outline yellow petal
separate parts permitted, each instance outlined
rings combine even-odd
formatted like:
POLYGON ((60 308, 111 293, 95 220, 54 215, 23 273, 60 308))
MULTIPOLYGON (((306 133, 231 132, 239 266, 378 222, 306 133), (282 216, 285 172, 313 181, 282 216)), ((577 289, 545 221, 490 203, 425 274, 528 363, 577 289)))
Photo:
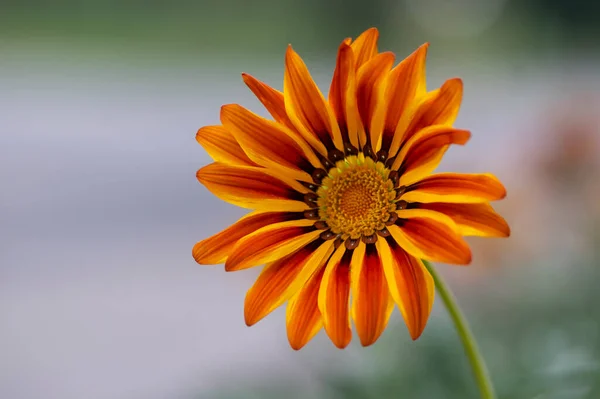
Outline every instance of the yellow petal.
POLYGON ((386 97, 385 101, 387 108, 384 131, 382 139, 382 147, 386 149, 390 147, 392 140, 401 117, 414 100, 424 95, 426 91, 426 85, 425 62, 429 44, 425 43, 414 52, 401 62, 390 72, 386 89, 386 97))
POLYGON ((503 199, 506 195, 506 190, 500 181, 493 174, 471 174, 449 173, 442 173, 429 176, 413 184, 407 188, 407 192, 402 197, 402 199, 409 202, 421 202, 425 203, 436 202, 459 203, 479 203, 503 199))
POLYGON ((245 321, 248 326, 255 324, 298 292, 318 268, 326 261, 333 248, 333 240, 325 241, 315 241, 287 256, 265 266, 254 285, 247 292, 244 305, 244 313, 245 321))
POLYGON ((227 259, 225 265, 225 271, 236 271, 278 260, 298 250, 318 238, 321 231, 317 230, 313 227, 314 221, 304 219, 282 222, 265 226, 246 236, 239 240, 233 248, 231 253, 227 259))
POLYGON ((418 204, 418 208, 423 209, 427 209, 442 213, 450 217, 456 224, 461 235, 466 236, 501 237, 508 237, 510 234, 510 229, 505 219, 495 212, 492 206, 488 203, 470 204, 434 203, 422 204, 418 204))
POLYGON ((295 127, 313 147, 323 155, 327 157, 327 151, 335 147, 339 150, 344 150, 340 131, 335 116, 310 75, 306 66, 298 54, 289 46, 286 53, 285 62, 284 85, 284 100, 287 113, 295 127))
POLYGON ((432 173, 438 166, 449 145, 454 144, 464 145, 470 139, 470 131, 455 129, 446 125, 433 125, 423 129, 411 137, 402 148, 395 160, 392 166, 392 170, 398 170, 400 177, 400 185, 407 185, 416 181, 432 173))
POLYGON ((226 229, 210 237, 195 244, 192 251, 194 259, 200 264, 219 264, 225 262, 232 249, 239 239, 265 226, 291 220, 298 220, 303 218, 303 213, 297 212, 269 212, 259 211, 248 214, 226 229))
POLYGON ((242 76, 244 81, 247 85, 277 122, 281 123, 289 128, 293 128, 293 125, 286 113, 283 93, 271 87, 248 74, 243 73, 242 76))
POLYGON ((420 259, 463 265, 471 263, 471 252, 469 246, 460 235, 454 222, 447 216, 433 211, 416 209, 398 211, 398 221, 396 225, 388 226, 391 235, 401 247, 411 255, 420 259))
POLYGON ((255 167, 234 166, 217 163, 212 163, 197 171, 197 179, 215 195, 225 201, 244 208, 259 210, 284 211, 304 211, 308 206, 301 200, 308 190, 298 182, 285 179, 279 176, 275 177, 274 172, 255 167))
POLYGON ((402 143, 410 139, 418 131, 428 126, 435 125, 452 125, 457 117, 462 99, 463 87, 462 80, 458 78, 454 78, 446 81, 439 89, 432 91, 421 97, 420 101, 411 106, 407 111, 403 113, 397 126, 389 152, 391 156, 395 156, 402 143))
POLYGON ((250 159, 264 167, 277 170, 297 180, 312 182, 311 175, 307 172, 321 166, 320 161, 302 138, 279 123, 273 122, 259 116, 236 104, 224 105, 221 110, 221 118, 223 125, 232 132, 250 159))
POLYGON ((359 111, 363 125, 369 129, 371 147, 376 152, 380 149, 381 143, 381 136, 385 120, 386 105, 385 100, 385 92, 387 75, 393 64, 395 57, 393 53, 389 52, 385 52, 377 55, 364 64, 358 71, 357 80, 357 102, 359 111))
POLYGON ((357 37, 355 41, 350 44, 355 55, 356 69, 358 69, 367 62, 375 56, 376 56, 378 52, 377 47, 377 43, 379 36, 379 31, 375 28, 370 28, 357 37))
POLYGON ((256 164, 250 160, 232 134, 222 126, 206 126, 199 129, 196 135, 197 142, 202 145, 214 161, 229 164, 238 165, 255 166, 256 164))
POLYGON ((323 325, 318 306, 318 297, 319 289, 323 275, 324 267, 321 267, 321 269, 312 275, 306 283, 295 296, 291 298, 286 309, 286 327, 288 339, 291 347, 295 350, 299 350, 304 346, 319 332, 323 325))
POLYGON ((369 346, 377 340, 387 325, 393 304, 383 270, 381 260, 375 245, 366 245, 361 242, 358 247, 354 249, 351 264, 352 313, 357 333, 363 346, 369 346))
POLYGON ((410 255, 399 246, 391 236, 386 239, 379 239, 376 244, 382 260, 383 267, 392 298, 397 304, 402 314, 410 334, 413 340, 417 339, 423 332, 431 312, 434 298, 434 280, 420 260, 410 255))
POLYGON ((318 303, 324 326, 327 334, 336 347, 343 349, 350 343, 352 336, 350 321, 350 308, 349 304, 350 286, 350 264, 352 257, 352 252, 346 250, 344 245, 340 245, 330 259, 324 273, 319 292, 318 303))

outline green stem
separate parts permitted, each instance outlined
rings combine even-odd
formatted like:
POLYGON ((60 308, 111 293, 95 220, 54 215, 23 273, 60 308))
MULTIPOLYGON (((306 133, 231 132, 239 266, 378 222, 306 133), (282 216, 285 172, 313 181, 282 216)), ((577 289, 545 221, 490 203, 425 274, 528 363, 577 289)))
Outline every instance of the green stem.
POLYGON ((443 279, 436 271, 431 263, 424 260, 422 261, 434 279, 437 290, 443 301, 455 326, 464 348, 466 354, 468 358, 475 378, 479 388, 482 399, 493 399, 496 397, 494 392, 493 385, 484 361, 466 319, 462 313, 455 297, 450 290, 443 279))

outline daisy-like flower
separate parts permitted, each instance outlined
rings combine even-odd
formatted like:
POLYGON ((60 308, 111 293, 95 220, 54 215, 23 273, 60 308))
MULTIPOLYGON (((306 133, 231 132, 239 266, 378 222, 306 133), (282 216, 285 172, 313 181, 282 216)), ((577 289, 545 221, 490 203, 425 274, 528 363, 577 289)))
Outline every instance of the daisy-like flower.
POLYGON ((491 174, 432 173, 451 144, 465 145, 471 132, 452 127, 461 103, 463 86, 461 79, 450 79, 434 91, 426 91, 425 72, 426 43, 394 67, 394 53, 377 51, 378 30, 371 28, 354 40, 346 39, 341 43, 327 101, 318 89, 300 56, 289 46, 286 53, 283 93, 244 73, 242 78, 274 118, 270 121, 236 104, 221 107, 221 125, 202 127, 195 138, 216 161, 198 170, 197 179, 220 199, 253 211, 228 228, 194 245, 193 256, 199 264, 225 264, 226 272, 266 265, 246 296, 244 310, 246 324, 251 326, 287 301, 287 335, 292 348, 300 349, 323 327, 334 344, 341 349, 350 343, 352 319, 362 346, 373 344, 386 327, 395 304, 399 308, 413 340, 419 338, 426 324, 434 301, 434 281, 421 259, 463 265, 471 263, 471 251, 462 236, 509 236, 509 227, 488 203, 506 197, 505 187, 491 174))

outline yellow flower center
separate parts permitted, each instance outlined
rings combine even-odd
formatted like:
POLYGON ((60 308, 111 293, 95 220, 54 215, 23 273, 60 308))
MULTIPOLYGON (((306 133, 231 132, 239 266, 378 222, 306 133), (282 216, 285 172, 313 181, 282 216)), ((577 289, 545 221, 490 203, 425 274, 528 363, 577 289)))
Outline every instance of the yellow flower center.
POLYGON ((360 152, 357 156, 350 156, 336 163, 335 167, 330 170, 328 176, 324 178, 320 187, 317 191, 320 219, 326 222, 332 232, 344 239, 357 239, 363 236, 372 236, 377 231, 385 228, 385 223, 390 217, 390 213, 396 210, 394 183, 388 178, 390 172, 383 163, 374 161, 360 152))

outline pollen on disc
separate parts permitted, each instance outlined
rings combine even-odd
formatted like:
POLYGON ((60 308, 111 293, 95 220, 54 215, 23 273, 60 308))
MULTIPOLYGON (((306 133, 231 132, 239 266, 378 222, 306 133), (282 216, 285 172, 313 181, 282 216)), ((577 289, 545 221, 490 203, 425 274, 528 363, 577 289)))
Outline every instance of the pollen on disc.
POLYGON ((338 173, 333 174, 326 190, 322 189, 318 190, 319 199, 318 201, 320 218, 326 221, 332 232, 347 238, 357 239, 363 236, 371 236, 384 225, 385 221, 389 219, 390 212, 395 210, 394 201, 395 197, 394 184, 387 176, 388 172, 369 159, 368 162, 361 162, 355 156, 347 157, 346 162, 338 163, 338 173))

